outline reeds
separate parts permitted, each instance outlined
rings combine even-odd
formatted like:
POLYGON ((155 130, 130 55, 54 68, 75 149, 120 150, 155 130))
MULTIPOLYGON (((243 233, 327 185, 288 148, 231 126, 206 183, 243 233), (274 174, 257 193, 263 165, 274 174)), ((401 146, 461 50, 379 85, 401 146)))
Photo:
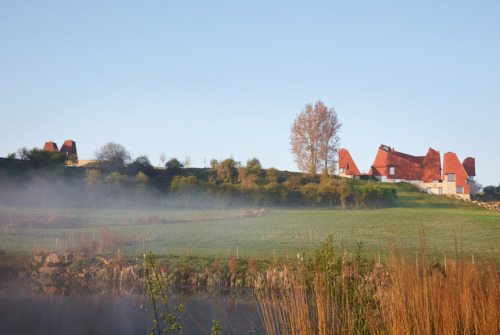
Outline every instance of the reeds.
POLYGON ((266 287, 261 296, 259 305, 266 334, 322 334, 357 333, 367 333, 371 324, 377 320, 376 315, 377 311, 373 297, 376 290, 374 280, 368 279, 366 274, 370 264, 358 254, 353 258, 346 253, 337 258, 334 254, 331 235, 321 249, 316 251, 313 258, 305 261, 301 258, 298 265, 294 267, 284 267, 279 276, 279 280, 274 280, 274 285, 266 287))
POLYGON ((349 257, 347 253, 335 257, 330 238, 310 260, 300 261, 295 267, 284 266, 273 286, 268 286, 262 293, 259 304, 266 334, 494 334, 500 334, 500 281, 497 260, 493 258, 479 261, 456 256, 454 260, 447 260, 444 265, 438 264, 430 265, 426 255, 425 241, 422 242, 422 253, 410 261, 402 248, 389 247, 390 258, 385 265, 367 261, 359 256, 349 257))
POLYGON ((497 264, 494 258, 486 259, 478 262, 471 258, 457 257, 453 260, 447 260, 445 265, 437 264, 430 267, 424 249, 419 261, 408 263, 403 253, 397 253, 393 250, 389 261, 386 266, 389 274, 390 284, 383 292, 380 302, 380 314, 382 322, 382 330, 389 333, 422 334, 500 334, 500 279, 497 264))

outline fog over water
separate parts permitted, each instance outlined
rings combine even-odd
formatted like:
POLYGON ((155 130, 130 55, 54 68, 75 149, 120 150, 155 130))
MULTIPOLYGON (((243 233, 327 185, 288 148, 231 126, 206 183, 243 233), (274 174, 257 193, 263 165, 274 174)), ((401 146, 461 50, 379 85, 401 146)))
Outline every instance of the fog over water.
MULTIPOLYGON (((19 237, 35 238, 46 230, 84 228, 101 224, 101 222, 87 222, 86 216, 73 213, 83 209, 87 213, 95 213, 115 209, 124 210, 128 213, 149 208, 165 210, 182 207, 181 199, 171 197, 153 187, 141 187, 126 184, 116 187, 103 182, 95 188, 85 183, 83 170, 68 168, 62 172, 28 170, 22 173, 0 174, 0 228, 4 240, 19 241, 19 237)), ((94 291, 74 283, 69 279, 62 283, 63 290, 55 284, 44 282, 52 279, 22 279, 0 276, 0 334, 145 334, 153 325, 148 297, 141 292, 94 291), (49 294, 45 292, 47 287, 55 289, 49 294)), ((173 288, 169 293, 171 305, 183 303, 186 309, 180 314, 184 334, 209 334, 214 320, 219 320, 223 326, 223 333, 246 334, 260 324, 256 303, 248 291, 230 292, 226 291, 208 292, 173 288)), ((194 194, 189 199, 191 208, 217 208, 226 204, 215 199, 205 199, 194 194)), ((12 255, 12 242, 0 246, 0 257, 12 255)), ((112 226, 115 222, 103 222, 112 226)), ((65 248, 62 241, 60 247, 65 248)))
MULTIPOLYGON (((130 294, 76 293, 68 295, 48 295, 42 292, 35 292, 29 280, 1 280, 0 285, 0 313, 2 321, 0 325, 0 334, 145 334, 153 324, 151 317, 152 310, 148 303, 148 297, 138 293, 130 294)), ((219 320, 223 326, 223 333, 240 334, 247 334, 252 330, 260 327, 257 305, 253 299, 226 291, 214 296, 206 292, 188 292, 180 290, 176 292, 169 302, 173 304, 185 304, 185 309, 181 315, 181 322, 184 334, 209 334, 213 324, 211 320, 219 320)))

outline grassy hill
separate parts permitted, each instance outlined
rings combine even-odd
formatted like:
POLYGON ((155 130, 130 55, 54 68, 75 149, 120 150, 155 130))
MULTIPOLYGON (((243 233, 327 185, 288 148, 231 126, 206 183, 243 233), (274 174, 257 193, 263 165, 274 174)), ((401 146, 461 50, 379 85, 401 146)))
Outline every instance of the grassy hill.
POLYGON ((437 261, 447 254, 463 253, 468 256, 500 254, 500 213, 486 210, 467 202, 447 197, 400 189, 397 198, 389 208, 371 208, 355 209, 302 207, 298 208, 269 208, 260 215, 255 215, 247 208, 192 210, 175 208, 110 209, 75 209, 69 210, 49 208, 42 209, 11 207, 0 207, 0 248, 3 252, 29 254, 40 248, 47 250, 82 249, 91 245, 108 255, 116 254, 119 248, 121 254, 133 258, 148 250, 163 256, 193 256, 226 258, 230 256, 249 257, 273 259, 297 257, 297 253, 318 245, 332 232, 339 253, 344 247, 350 252, 355 252, 358 243, 362 241, 364 253, 373 258, 384 257, 391 240, 399 245, 403 242, 409 255, 420 249, 421 238, 424 233, 428 251, 437 261))

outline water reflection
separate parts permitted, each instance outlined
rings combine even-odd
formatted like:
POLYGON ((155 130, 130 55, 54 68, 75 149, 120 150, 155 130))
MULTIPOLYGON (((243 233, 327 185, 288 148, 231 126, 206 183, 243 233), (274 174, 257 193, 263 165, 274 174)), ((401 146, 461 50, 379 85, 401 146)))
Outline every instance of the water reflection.
MULTIPOLYGON (((140 288, 106 289, 98 289, 90 284, 86 288, 68 283, 43 282, 28 280, 5 280, 0 283, 0 334, 145 334, 152 325, 151 316, 152 310, 148 304, 148 298, 140 288)), ((231 291, 227 290, 213 291, 189 289, 172 289, 169 293, 171 304, 185 304, 185 309, 181 318, 184 334, 210 334, 213 319, 219 320, 223 326, 223 334, 251 334, 261 328, 256 303, 247 290, 231 291)))

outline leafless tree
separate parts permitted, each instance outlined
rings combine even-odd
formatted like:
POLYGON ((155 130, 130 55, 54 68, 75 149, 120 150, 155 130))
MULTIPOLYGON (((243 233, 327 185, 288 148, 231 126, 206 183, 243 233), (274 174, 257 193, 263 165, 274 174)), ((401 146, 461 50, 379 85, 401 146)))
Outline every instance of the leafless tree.
POLYGON ((166 159, 165 153, 162 153, 159 158, 160 158, 160 162, 162 167, 165 165, 166 159))
POLYGON ((29 159, 29 155, 30 151, 28 148, 24 147, 17 149, 17 154, 19 158, 19 159, 23 160, 27 160, 29 159))
POLYGON ((291 150, 299 169, 314 175, 320 170, 327 175, 331 172, 335 161, 335 157, 338 151, 338 145, 340 140, 338 134, 342 125, 338 120, 337 114, 333 108, 329 108, 319 99, 314 106, 310 104, 306 104, 302 112, 298 114, 292 125, 290 138, 291 150))
POLYGON ((122 168, 124 163, 128 163, 131 159, 130 153, 126 150, 124 146, 113 142, 109 142, 98 150, 95 155, 96 157, 101 163, 105 167, 112 170, 118 170, 122 168))

